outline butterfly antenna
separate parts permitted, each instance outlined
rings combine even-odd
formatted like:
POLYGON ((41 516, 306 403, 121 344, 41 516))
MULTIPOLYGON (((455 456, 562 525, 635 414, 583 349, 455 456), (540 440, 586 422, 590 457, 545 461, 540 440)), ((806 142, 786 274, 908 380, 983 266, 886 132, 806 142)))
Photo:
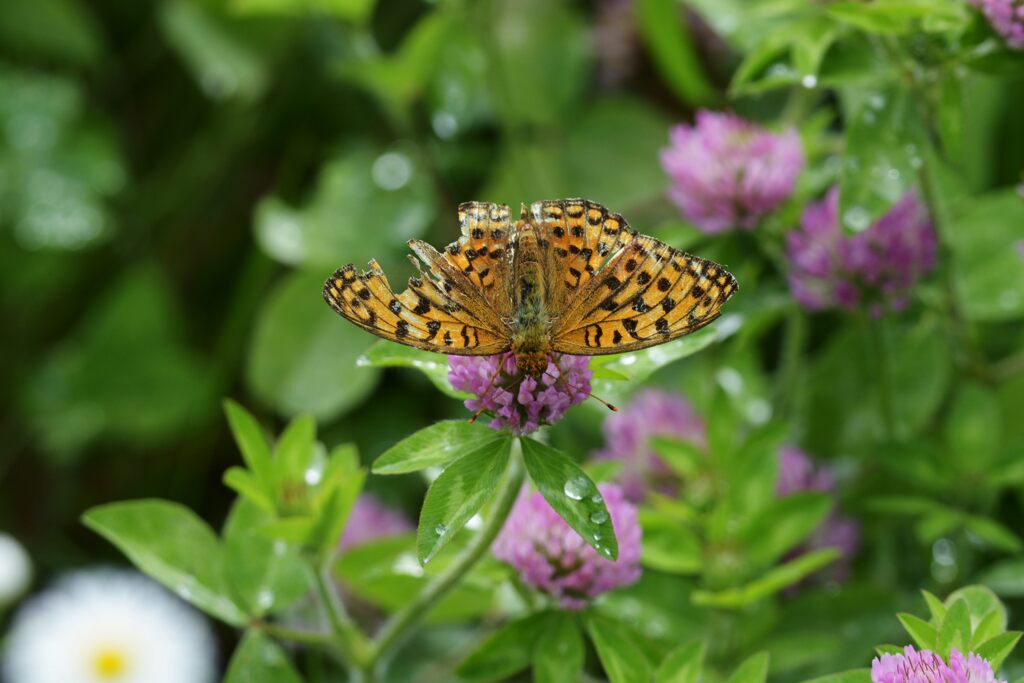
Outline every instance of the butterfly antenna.
POLYGON ((616 406, 605 400, 589 392, 588 397, 592 398, 602 404, 612 412, 618 412, 619 410, 616 406))

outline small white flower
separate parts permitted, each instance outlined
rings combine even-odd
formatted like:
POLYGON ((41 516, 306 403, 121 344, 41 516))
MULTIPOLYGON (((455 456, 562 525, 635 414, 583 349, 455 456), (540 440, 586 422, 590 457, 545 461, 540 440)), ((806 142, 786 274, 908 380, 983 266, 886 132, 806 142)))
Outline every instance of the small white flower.
POLYGON ((24 548, 12 536, 0 532, 0 607, 10 604, 27 589, 31 578, 32 569, 30 559, 24 548))
POLYGON ((74 573, 22 606, 15 618, 5 645, 2 673, 9 683, 208 683, 213 680, 216 656, 211 632, 204 619, 161 587, 135 572, 107 570, 93 570, 74 573))

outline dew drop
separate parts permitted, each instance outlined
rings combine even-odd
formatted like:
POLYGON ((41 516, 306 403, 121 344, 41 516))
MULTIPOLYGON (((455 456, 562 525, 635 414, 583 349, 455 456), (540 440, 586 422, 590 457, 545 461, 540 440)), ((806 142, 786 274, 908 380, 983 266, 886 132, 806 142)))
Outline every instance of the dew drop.
POLYGON ((595 504, 599 504, 604 501, 603 500, 602 495, 601 497, 600 493, 595 493, 592 497, 591 495, 590 501, 595 504))
POLYGON ((563 490, 566 496, 573 500, 580 501, 589 494, 591 487, 591 481, 584 476, 580 475, 576 475, 568 480, 565 484, 563 490))
POLYGON ((815 74, 808 74, 803 76, 801 80, 801 84, 804 88, 811 89, 815 88, 817 84, 818 80, 815 74))
POLYGON ((896 181, 900 179, 901 173, 896 169, 890 169, 887 174, 888 179, 896 181))
POLYGON ((434 530, 436 535, 440 537, 444 535, 448 530, 447 526, 443 524, 436 525, 434 530))
POLYGON ((607 522, 609 518, 608 513, 603 510, 598 510, 590 515, 590 521, 595 524, 603 524, 607 522))

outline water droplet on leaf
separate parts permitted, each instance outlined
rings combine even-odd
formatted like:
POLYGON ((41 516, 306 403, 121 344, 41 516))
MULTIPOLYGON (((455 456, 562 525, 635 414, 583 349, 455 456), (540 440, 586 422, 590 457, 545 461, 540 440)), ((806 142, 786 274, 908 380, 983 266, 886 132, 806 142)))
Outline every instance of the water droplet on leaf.
POLYGON ((576 475, 568 480, 565 484, 563 489, 566 496, 573 500, 580 501, 590 493, 592 484, 587 477, 580 475, 576 475))
POLYGON ((597 524, 603 524, 607 522, 609 518, 608 513, 603 510, 599 510, 591 514, 590 519, 592 523, 597 524))

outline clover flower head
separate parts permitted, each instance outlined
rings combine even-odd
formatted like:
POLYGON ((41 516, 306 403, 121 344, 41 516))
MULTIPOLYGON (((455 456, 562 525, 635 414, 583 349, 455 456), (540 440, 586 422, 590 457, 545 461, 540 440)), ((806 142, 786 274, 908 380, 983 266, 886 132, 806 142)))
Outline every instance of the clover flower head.
POLYGON ((598 485, 609 513, 618 544, 618 559, 614 561, 603 557, 560 517, 540 493, 523 489, 492 549, 495 556, 517 569, 523 582, 555 598, 565 609, 582 610, 592 599, 605 592, 635 583, 640 578, 641 532, 636 509, 626 498, 618 486, 606 483, 598 485))
MULTIPOLYGON (((834 476, 829 468, 815 463, 806 453, 792 446, 783 446, 778 453, 779 465, 776 492, 777 497, 785 497, 799 492, 810 491, 832 494, 837 490, 834 476)), ((843 516, 834 508, 804 544, 796 549, 793 554, 799 555, 805 552, 827 548, 836 548, 841 554, 839 562, 827 569, 827 575, 830 579, 838 581, 844 580, 849 572, 849 565, 859 546, 859 527, 855 520, 843 516)))
POLYGON ((603 425, 605 447, 595 454, 595 458, 618 460, 623 464, 616 478, 629 501, 638 502, 644 499, 648 491, 655 488, 670 494, 676 487, 670 470, 648 443, 653 436, 674 437, 702 448, 706 446, 706 427, 702 419, 682 396, 656 390, 646 390, 637 394, 627 406, 606 418, 603 425))
POLYGON ((1024 3, 1020 0, 967 0, 981 11, 993 28, 1004 40, 1011 49, 1024 50, 1024 3))
POLYGON ((953 648, 948 664, 937 654, 927 650, 917 651, 911 646, 907 646, 902 654, 885 654, 873 659, 871 673, 872 683, 1006 683, 997 679, 989 662, 977 654, 969 653, 966 657, 953 648))
POLYGON ((361 493, 351 511, 339 544, 339 549, 343 552, 359 545, 384 537, 399 535, 413 529, 407 518, 397 511, 383 504, 370 493, 361 493))
POLYGON ((546 372, 536 379, 517 370, 515 354, 509 352, 491 356, 449 356, 449 380, 454 388, 476 395, 465 401, 466 409, 475 412, 483 410, 492 414, 493 418, 489 424, 493 429, 508 429, 517 436, 535 432, 541 425, 557 423, 569 409, 585 400, 590 393, 592 372, 589 368, 589 357, 551 354, 546 372))
POLYGON ((935 266, 937 240, 933 226, 924 206, 914 192, 907 193, 881 218, 861 233, 845 236, 839 222, 839 189, 833 187, 822 202, 808 206, 803 215, 800 227, 787 235, 787 253, 791 266, 789 285, 794 298, 810 311, 837 308, 851 311, 864 304, 876 317, 887 310, 898 311, 906 307, 913 285, 935 266))
POLYGON ((216 654, 212 632, 201 616, 157 584, 134 572, 110 570, 79 571, 60 580, 57 584, 23 604, 15 617, 5 644, 1 678, 19 683, 99 683, 106 680, 124 683, 206 683, 215 680, 216 654))
POLYGON ((795 129, 774 133, 734 115, 703 110, 698 112, 694 126, 680 125, 670 129, 670 146, 662 150, 661 163, 671 182, 668 196, 680 209, 685 218, 705 233, 720 233, 738 228, 752 230, 762 216, 772 212, 791 195, 797 178, 804 165, 804 155, 801 141, 795 129))

